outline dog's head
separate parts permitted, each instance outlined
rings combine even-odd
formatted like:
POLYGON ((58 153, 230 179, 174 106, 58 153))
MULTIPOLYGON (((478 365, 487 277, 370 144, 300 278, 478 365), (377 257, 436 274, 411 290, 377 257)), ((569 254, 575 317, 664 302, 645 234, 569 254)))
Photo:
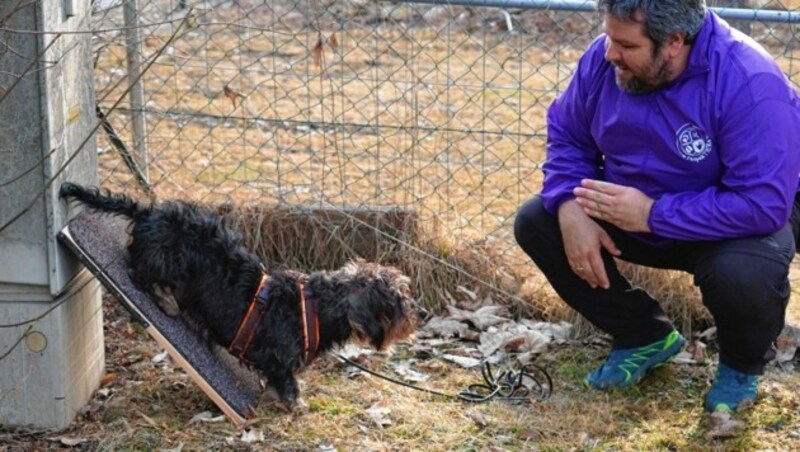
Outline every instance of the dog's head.
POLYGON ((395 343, 409 337, 421 323, 428 319, 428 313, 418 305, 411 292, 409 278, 396 268, 358 260, 350 262, 337 272, 337 276, 347 280, 350 291, 347 299, 348 319, 351 327, 355 333, 356 339, 379 350, 383 350, 395 343))

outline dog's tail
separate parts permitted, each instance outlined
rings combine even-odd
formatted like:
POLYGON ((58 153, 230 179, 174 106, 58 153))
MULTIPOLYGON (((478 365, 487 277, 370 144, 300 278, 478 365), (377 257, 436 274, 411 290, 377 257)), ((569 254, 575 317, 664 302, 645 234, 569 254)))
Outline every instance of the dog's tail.
POLYGON ((93 209, 100 211, 123 215, 134 218, 148 210, 126 195, 108 193, 103 195, 97 187, 86 187, 70 182, 66 182, 60 186, 59 197, 62 199, 75 199, 93 209))

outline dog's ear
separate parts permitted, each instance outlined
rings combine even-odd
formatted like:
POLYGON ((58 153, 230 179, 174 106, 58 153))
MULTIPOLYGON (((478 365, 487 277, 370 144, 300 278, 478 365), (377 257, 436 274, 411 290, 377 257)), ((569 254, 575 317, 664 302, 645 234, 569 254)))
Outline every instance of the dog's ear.
POLYGON ((366 287, 359 288, 348 296, 348 319, 351 327, 355 332, 360 341, 370 345, 378 350, 384 349, 389 325, 393 318, 397 316, 395 303, 391 302, 392 294, 384 284, 371 284, 366 287))

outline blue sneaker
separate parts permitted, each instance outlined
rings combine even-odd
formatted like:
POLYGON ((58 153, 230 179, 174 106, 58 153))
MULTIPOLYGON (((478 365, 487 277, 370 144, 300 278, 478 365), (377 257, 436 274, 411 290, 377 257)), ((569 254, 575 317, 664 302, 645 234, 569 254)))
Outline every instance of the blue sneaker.
POLYGON ((735 370, 722 363, 719 363, 717 376, 706 397, 705 405, 707 410, 712 411, 724 410, 731 413, 741 409, 745 408, 744 402, 751 402, 755 400, 758 392, 758 376, 756 375, 743 373, 735 370))
POLYGON ((647 371, 671 360, 684 347, 685 339, 676 331, 674 330, 661 340, 641 347, 622 349, 612 349, 602 365, 588 374, 584 381, 585 384, 595 389, 630 386, 642 378, 647 371))

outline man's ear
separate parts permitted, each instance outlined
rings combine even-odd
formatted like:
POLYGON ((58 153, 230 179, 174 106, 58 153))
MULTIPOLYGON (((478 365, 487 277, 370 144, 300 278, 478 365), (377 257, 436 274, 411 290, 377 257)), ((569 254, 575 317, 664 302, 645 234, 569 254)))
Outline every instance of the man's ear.
POLYGON ((686 42, 685 38, 685 34, 682 32, 677 32, 667 39, 664 44, 664 48, 668 57, 672 60, 678 56, 686 42))

